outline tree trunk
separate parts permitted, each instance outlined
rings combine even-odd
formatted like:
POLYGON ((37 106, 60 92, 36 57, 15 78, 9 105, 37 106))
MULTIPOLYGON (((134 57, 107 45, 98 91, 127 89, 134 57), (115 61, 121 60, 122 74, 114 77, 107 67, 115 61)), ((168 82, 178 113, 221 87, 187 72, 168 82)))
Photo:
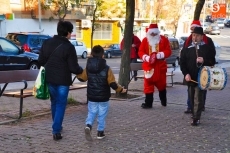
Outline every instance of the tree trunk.
POLYGON ((198 0, 198 2, 197 2, 194 14, 194 20, 199 20, 200 19, 200 15, 204 4, 205 2, 205 0, 198 0))
POLYGON ((97 4, 93 12, 93 18, 92 23, 91 36, 91 50, 92 52, 93 44, 93 37, 95 29, 95 24, 96 16, 96 12, 98 7, 97 4))
MULTIPOLYGON (((128 89, 128 86, 130 78, 130 54, 132 42, 133 28, 134 19, 135 7, 135 1, 131 0, 126 0, 126 13, 125 26, 124 37, 124 41, 123 54, 121 60, 119 76, 119 80, 118 83, 123 86, 127 89, 128 89)), ((116 95, 119 97, 123 97, 127 96, 127 92, 126 94, 122 94, 118 93, 116 95)))

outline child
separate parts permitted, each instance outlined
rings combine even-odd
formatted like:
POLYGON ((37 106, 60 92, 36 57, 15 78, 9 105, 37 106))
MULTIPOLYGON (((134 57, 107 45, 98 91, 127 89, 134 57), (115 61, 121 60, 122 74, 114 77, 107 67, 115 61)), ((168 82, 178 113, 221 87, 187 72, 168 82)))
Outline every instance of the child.
POLYGON ((92 57, 87 60, 87 64, 82 74, 78 75, 77 76, 80 82, 81 81, 87 81, 88 79, 87 85, 87 89, 88 109, 88 113, 86 121, 85 134, 86 140, 91 141, 92 141, 92 139, 91 132, 93 123, 96 117, 97 114, 98 118, 98 125, 97 129, 98 131, 97 135, 97 139, 103 139, 105 136, 104 132, 105 126, 105 120, 107 116, 109 105, 109 99, 111 95, 111 92, 110 87, 118 92, 124 93, 128 90, 121 87, 121 86, 116 83, 114 75, 112 71, 108 65, 107 66, 106 61, 104 58, 103 60, 104 50, 100 45, 96 45, 98 46, 94 46, 91 53, 92 57))

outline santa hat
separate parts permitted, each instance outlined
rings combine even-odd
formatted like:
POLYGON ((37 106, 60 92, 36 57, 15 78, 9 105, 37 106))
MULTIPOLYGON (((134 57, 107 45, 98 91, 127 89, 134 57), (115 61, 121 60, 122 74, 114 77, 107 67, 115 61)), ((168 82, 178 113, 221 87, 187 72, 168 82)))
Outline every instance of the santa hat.
POLYGON ((156 24, 150 24, 147 32, 148 33, 150 34, 153 33, 159 34, 160 32, 158 28, 158 25, 156 24))
POLYGON ((148 31, 148 27, 147 26, 145 30, 147 34, 148 31))
POLYGON ((190 28, 191 27, 201 27, 201 24, 199 20, 194 20, 191 24, 190 28))

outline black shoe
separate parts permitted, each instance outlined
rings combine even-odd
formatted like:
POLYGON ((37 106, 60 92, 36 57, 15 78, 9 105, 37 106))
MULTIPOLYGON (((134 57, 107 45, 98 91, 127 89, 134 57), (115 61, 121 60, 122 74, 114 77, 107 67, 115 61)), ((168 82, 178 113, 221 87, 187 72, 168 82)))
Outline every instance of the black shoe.
POLYGON ((137 77, 134 77, 134 81, 137 81, 137 77))
POLYGON ((193 113, 191 116, 192 120, 193 118, 193 113))
POLYGON ((85 137, 87 141, 92 141, 93 140, 91 134, 92 126, 89 124, 87 124, 85 128, 85 137))
POLYGON ((60 133, 56 133, 58 134, 53 134, 53 140, 58 140, 62 139, 62 137, 60 133))
POLYGON ((187 110, 183 112, 186 114, 191 114, 192 113, 191 109, 187 109, 187 110))
POLYGON ((205 105, 202 109, 202 111, 205 111, 205 105))
POLYGON ((143 109, 147 109, 152 108, 152 106, 148 106, 144 103, 143 102, 141 106, 143 109))
POLYGON ((165 107, 167 106, 167 102, 165 101, 161 101, 161 105, 165 107))
POLYGON ((98 131, 97 135, 97 139, 101 139, 105 138, 105 136, 104 131, 98 131))
POLYGON ((198 126, 200 124, 200 120, 196 119, 193 119, 192 123, 190 124, 193 126, 198 126))

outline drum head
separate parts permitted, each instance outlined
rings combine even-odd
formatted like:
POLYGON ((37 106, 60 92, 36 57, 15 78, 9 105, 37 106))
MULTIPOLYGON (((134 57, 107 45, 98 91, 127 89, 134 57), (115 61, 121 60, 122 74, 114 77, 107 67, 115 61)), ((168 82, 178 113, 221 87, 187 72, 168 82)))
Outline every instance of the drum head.
POLYGON ((200 71, 198 77, 198 84, 200 88, 200 89, 205 90, 206 90, 209 85, 210 80, 209 79, 209 75, 210 75, 207 67, 203 67, 200 71))

